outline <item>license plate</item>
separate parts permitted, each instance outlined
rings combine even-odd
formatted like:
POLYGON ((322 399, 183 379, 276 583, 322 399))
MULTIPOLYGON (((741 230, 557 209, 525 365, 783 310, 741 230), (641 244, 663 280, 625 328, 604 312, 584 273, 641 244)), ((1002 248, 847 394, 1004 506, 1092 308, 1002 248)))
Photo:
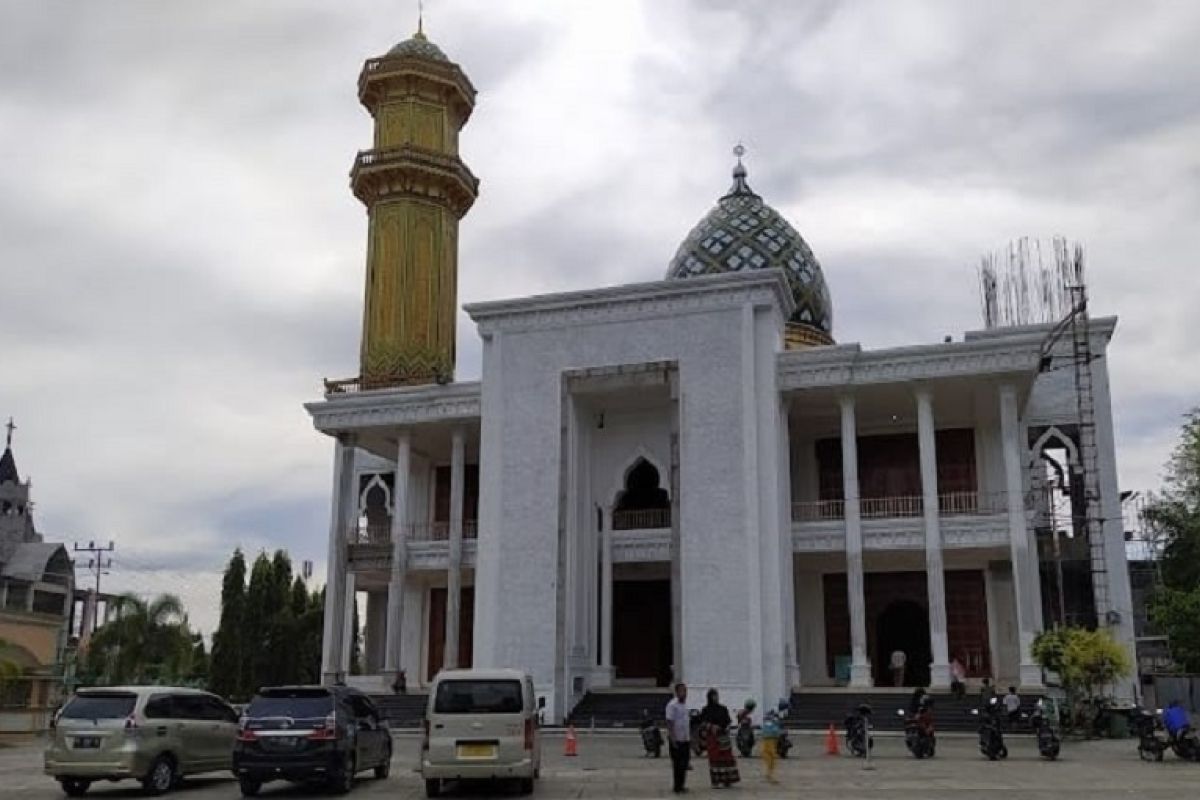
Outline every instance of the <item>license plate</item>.
POLYGON ((468 743, 457 745, 457 756, 461 759, 496 759, 497 748, 495 744, 485 743, 468 743))
POLYGON ((75 749, 98 749, 100 746, 100 737, 75 737, 74 744, 75 749))

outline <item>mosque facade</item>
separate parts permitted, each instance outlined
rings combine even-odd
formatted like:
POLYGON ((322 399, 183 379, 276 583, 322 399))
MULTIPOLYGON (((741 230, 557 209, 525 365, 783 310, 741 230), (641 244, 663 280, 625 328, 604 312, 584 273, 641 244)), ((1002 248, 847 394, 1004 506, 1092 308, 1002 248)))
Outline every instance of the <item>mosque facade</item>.
POLYGON ((1095 436, 1084 454, 1072 371, 1052 366, 1068 356, 1069 342, 1048 343, 1049 326, 992 328, 938 343, 871 350, 835 339, 833 303, 818 260, 800 234, 752 189, 740 152, 730 187, 681 243, 662 280, 467 305, 483 345, 481 381, 454 381, 458 226, 476 198, 479 183, 458 154, 458 136, 475 106, 475 89, 461 69, 421 32, 365 63, 358 94, 375 122, 373 147, 355 157, 351 187, 368 211, 369 234, 359 375, 325 384, 325 398, 306 406, 317 429, 333 440, 333 476, 322 675, 387 692, 401 672, 411 692, 446 666, 515 667, 530 671, 553 719, 565 716, 586 694, 681 681, 720 689, 728 702, 783 697, 798 687, 890 685, 892 654, 905 653, 904 685, 948 686, 955 661, 968 675, 1036 689, 1044 680, 1030 653, 1036 633, 1062 620, 1106 626, 1132 651, 1133 632, 1105 353, 1117 320, 1094 317, 1088 330, 1094 361, 1095 436), (1067 471, 1094 470, 1101 532, 1057 542, 1052 564, 1040 494, 1049 449, 1064 454, 1067 471), (361 665, 351 676, 356 609, 362 633, 361 665))

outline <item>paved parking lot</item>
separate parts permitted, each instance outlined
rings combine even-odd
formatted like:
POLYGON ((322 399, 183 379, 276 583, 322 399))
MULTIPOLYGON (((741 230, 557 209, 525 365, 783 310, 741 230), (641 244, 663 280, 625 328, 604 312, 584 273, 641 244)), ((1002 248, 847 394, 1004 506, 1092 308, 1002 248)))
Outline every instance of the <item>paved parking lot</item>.
MULTIPOLYGON (((1037 758, 1033 741, 1027 738, 1011 740, 1009 761, 991 763, 980 757, 971 738, 941 738, 936 760, 918 762, 908 756, 900 739, 880 737, 871 770, 855 759, 824 756, 820 736, 799 736, 791 759, 781 763, 779 787, 764 782, 760 763, 756 758, 742 761, 743 784, 732 790, 710 790, 702 762, 689 776, 690 796, 733 796, 763 798, 895 799, 950 798, 954 800, 1127 797, 1149 800, 1193 796, 1200 781, 1200 764, 1182 763, 1169 754, 1161 765, 1139 761, 1133 740, 1067 743, 1061 760, 1050 764, 1037 758)), ((633 733, 588 735, 585 731, 580 738, 580 756, 571 760, 562 756, 562 736, 548 735, 545 739, 545 770, 535 796, 549 799, 671 797, 668 759, 642 758, 639 738, 633 733)), ((0 748, 0 796, 33 800, 63 797, 55 782, 41 774, 41 747, 34 744, 0 748)), ((387 781, 376 781, 364 772, 351 798, 423 798, 423 784, 412 769, 416 762, 417 738, 398 734, 393 774, 387 781)), ((189 779, 186 787, 173 795, 184 800, 233 800, 240 797, 235 782, 224 776, 189 779)), ((274 783, 265 788, 262 797, 296 798, 324 796, 320 791, 274 783)), ((99 784, 88 796, 111 798, 139 797, 136 784, 99 784)), ((478 787, 455 795, 475 798, 506 795, 505 787, 478 787)))

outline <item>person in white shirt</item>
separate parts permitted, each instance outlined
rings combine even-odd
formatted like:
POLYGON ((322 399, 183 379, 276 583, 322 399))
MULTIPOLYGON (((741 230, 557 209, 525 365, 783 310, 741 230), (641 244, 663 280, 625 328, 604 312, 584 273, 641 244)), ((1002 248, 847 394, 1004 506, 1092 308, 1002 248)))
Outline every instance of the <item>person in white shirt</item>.
POLYGON ((665 716, 667 729, 669 750, 673 771, 673 792, 678 793, 686 792, 685 781, 690 759, 690 718, 687 703, 687 686, 683 683, 676 683, 675 688, 675 697, 666 705, 665 716))
POLYGON ((1008 692, 1003 698, 1004 707, 1007 714, 1010 728, 1015 728, 1019 720, 1021 704, 1021 700, 1014 686, 1008 686, 1008 692))

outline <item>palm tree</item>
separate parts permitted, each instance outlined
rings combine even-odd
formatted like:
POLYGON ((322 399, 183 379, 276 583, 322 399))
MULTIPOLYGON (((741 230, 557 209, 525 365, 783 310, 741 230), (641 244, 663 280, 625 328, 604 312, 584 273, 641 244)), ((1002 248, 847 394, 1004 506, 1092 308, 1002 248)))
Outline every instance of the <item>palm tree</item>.
POLYGON ((97 630, 89 644, 88 660, 90 671, 111 684, 141 683, 175 677, 186 673, 190 666, 191 652, 191 638, 182 604, 176 595, 166 594, 147 600, 130 593, 115 599, 115 618, 97 630))

